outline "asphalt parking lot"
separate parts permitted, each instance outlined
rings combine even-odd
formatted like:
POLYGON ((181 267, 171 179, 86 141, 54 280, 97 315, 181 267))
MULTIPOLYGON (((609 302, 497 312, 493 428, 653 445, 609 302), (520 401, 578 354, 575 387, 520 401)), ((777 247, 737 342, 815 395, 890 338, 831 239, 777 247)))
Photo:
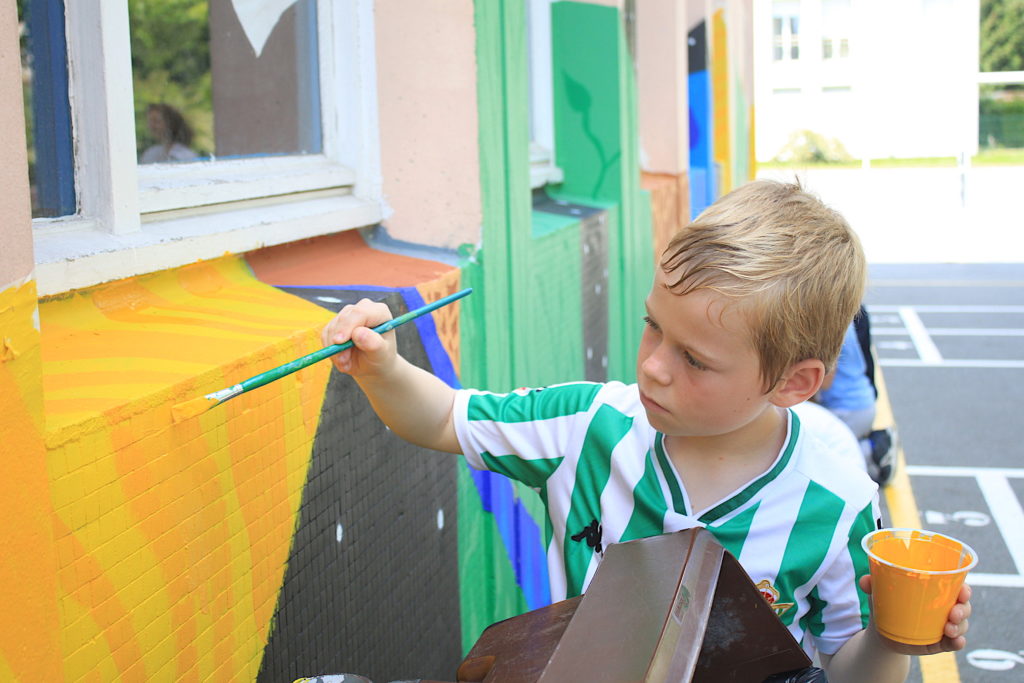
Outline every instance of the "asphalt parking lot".
POLYGON ((892 264, 873 264, 867 300, 875 348, 900 436, 909 481, 906 485, 923 527, 959 538, 973 547, 981 559, 967 581, 972 585, 974 610, 967 649, 950 657, 915 663, 909 681, 1024 681, 1024 429, 1024 264, 892 264))

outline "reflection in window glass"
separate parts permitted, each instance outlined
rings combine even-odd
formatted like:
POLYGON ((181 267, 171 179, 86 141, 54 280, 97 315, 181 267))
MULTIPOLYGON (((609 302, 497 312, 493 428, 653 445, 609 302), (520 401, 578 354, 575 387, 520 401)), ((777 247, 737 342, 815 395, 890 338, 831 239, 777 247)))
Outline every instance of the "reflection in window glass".
POLYGON ((18 0, 19 32, 32 210, 32 218, 70 215, 76 213, 76 200, 74 182, 74 162, 68 87, 67 53, 64 26, 64 8, 62 0, 18 0))
POLYGON ((137 141, 140 163, 162 163, 275 155, 311 154, 322 151, 321 138, 316 0, 298 0, 287 5, 280 14, 267 10, 267 3, 236 3, 231 0, 129 0, 137 141))

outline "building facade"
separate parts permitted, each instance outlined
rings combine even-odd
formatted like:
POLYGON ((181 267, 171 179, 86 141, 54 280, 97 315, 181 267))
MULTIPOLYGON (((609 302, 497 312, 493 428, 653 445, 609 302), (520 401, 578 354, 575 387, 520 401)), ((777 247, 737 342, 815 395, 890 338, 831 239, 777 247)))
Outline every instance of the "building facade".
POLYGON ((5 467, 0 678, 15 680, 290 680, 310 674, 354 672, 379 680, 452 677, 459 659, 489 623, 548 603, 544 512, 535 492, 400 441, 379 422, 354 383, 322 362, 188 419, 175 419, 171 408, 318 349, 320 328, 340 307, 364 297, 385 301, 396 314, 470 286, 474 294, 397 332, 401 352, 451 384, 503 390, 575 379, 632 379, 645 297, 661 245, 701 207, 753 174, 751 0, 686 1, 396 0, 184 2, 204 12, 192 53, 209 55, 201 78, 178 78, 184 57, 155 59, 187 34, 142 33, 139 21, 155 20, 161 2, 26 2, 0 9, 0 92, 30 104, 0 113, 4 225, 0 232, 0 449, 5 467), (193 116, 190 136, 167 133, 179 124, 139 97, 154 91, 193 116), (149 148, 181 161, 142 163, 149 148), (160 67, 140 74, 144 50, 160 67), (207 92, 205 115, 188 98, 207 92))
POLYGON ((978 0, 896 0, 888 3, 869 0, 775 0, 754 3, 757 124, 756 156, 759 161, 786 160, 788 146, 811 132, 857 159, 937 157, 975 154, 978 146, 979 5, 978 0))

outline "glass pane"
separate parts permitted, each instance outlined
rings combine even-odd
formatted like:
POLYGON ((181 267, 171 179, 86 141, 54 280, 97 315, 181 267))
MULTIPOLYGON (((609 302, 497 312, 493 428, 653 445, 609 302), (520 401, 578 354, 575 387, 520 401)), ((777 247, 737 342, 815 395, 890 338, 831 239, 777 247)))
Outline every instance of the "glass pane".
POLYGON ((68 85, 67 53, 64 26, 64 6, 62 0, 18 0, 20 44, 32 211, 33 218, 72 215, 77 211, 74 181, 74 163, 68 85))
POLYGON ((140 163, 161 163, 230 158, 318 153, 322 150, 321 135, 316 0, 235 3, 230 0, 129 0, 137 142, 140 163))

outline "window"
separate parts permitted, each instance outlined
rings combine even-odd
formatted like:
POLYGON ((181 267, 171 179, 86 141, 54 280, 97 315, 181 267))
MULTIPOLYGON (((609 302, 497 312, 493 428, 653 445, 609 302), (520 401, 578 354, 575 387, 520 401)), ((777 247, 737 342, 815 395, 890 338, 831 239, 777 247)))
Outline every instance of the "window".
POLYGON ((795 2, 776 2, 773 7, 772 27, 773 33, 773 51, 772 55, 773 61, 796 61, 800 58, 799 41, 799 4, 795 2))
POLYGON ((850 0, 822 0, 822 58, 826 61, 841 59, 849 58, 849 43, 848 32, 850 24, 850 0))
POLYGON ((555 145, 552 70, 551 27, 551 0, 527 0, 526 6, 528 30, 528 70, 530 107, 529 111, 530 141, 529 156, 530 160, 531 188, 536 189, 548 183, 562 182, 563 173, 555 164, 555 145))
MULTIPOLYGON (((372 0, 73 0, 45 28, 52 47, 65 29, 67 78, 63 89, 73 137, 72 176, 73 210, 36 219, 37 287, 45 295, 103 281, 374 223, 382 216, 376 115, 372 0)), ((60 102, 48 106, 55 115, 32 117, 38 149, 39 126, 59 119, 60 102)), ((28 7, 57 4, 44 0, 22 0, 28 7)), ((36 153, 34 178, 47 168, 36 153)))

